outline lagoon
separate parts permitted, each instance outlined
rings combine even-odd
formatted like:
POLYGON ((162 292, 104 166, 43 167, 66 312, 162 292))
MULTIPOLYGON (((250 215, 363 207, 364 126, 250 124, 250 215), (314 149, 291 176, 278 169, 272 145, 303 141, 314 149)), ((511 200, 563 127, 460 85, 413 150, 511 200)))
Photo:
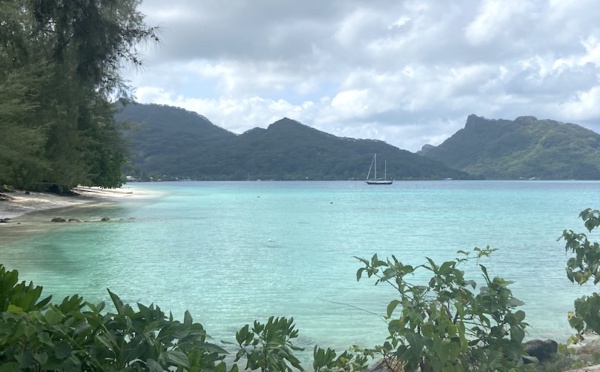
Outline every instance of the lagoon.
MULTIPOLYGON (((552 338, 564 342, 572 332, 567 324, 567 312, 572 309, 574 299, 593 290, 572 285, 566 278, 564 244, 557 239, 565 228, 583 232, 579 211, 600 206, 600 182, 562 181, 447 181, 397 181, 391 186, 370 186, 362 182, 176 182, 127 184, 125 188, 134 192, 143 191, 154 196, 69 211, 65 217, 89 218, 110 217, 112 222, 70 224, 11 241, 0 247, 0 263, 19 272, 21 278, 44 286, 44 291, 58 299, 77 292, 91 302, 108 301, 107 287, 120 296, 125 303, 154 303, 181 319, 186 309, 217 340, 234 341, 235 331, 254 320, 265 321, 270 315, 294 317, 300 332, 299 345, 310 348, 316 344, 341 350, 354 344, 369 347, 384 341, 387 327, 381 317, 394 294, 392 289, 364 279, 357 283, 355 273, 360 266, 355 257, 394 256, 410 264, 423 263, 426 256, 438 262, 456 257, 456 251, 488 246, 499 248, 489 260, 482 261, 490 273, 515 282, 510 287, 518 298, 525 301, 526 320, 531 326, 527 338, 552 338)), ((475 281, 481 279, 477 270, 465 267, 475 281)))

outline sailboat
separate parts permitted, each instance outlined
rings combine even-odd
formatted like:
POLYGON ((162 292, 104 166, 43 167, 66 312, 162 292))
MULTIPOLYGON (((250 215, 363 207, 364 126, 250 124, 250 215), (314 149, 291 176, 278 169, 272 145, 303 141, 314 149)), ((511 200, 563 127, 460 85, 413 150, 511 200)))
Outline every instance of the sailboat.
POLYGON ((393 183, 393 180, 387 180, 387 163, 385 160, 384 165, 384 178, 382 179, 378 179, 376 173, 377 169, 377 165, 376 154, 374 154, 369 170, 366 181, 368 185, 389 185, 393 183), (370 179, 370 175, 372 168, 374 171, 374 177, 370 179))

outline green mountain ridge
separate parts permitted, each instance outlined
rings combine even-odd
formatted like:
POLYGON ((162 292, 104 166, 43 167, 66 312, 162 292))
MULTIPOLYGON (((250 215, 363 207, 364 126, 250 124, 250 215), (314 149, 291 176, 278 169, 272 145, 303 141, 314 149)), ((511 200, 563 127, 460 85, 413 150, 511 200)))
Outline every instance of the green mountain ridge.
MULTIPOLYGON (((401 179, 472 179, 469 174, 449 168, 440 162, 431 160, 380 141, 337 137, 310 127, 286 117, 269 125, 267 129, 255 128, 237 135, 215 125, 203 116, 178 108, 153 104, 130 104, 123 107, 116 115, 116 120, 137 123, 128 125, 124 133, 132 147, 130 175, 145 178, 212 180, 307 180, 332 180, 365 179, 374 153, 382 160, 386 159, 388 178, 401 179)), ((379 171, 384 171, 382 162, 379 171)))
POLYGON ((600 179, 600 134, 575 124, 563 123, 552 120, 540 120, 531 116, 521 116, 512 121, 503 119, 493 120, 470 114, 464 127, 438 146, 425 145, 418 154, 434 160, 440 161, 450 167, 490 179, 580 179, 585 180, 600 179))

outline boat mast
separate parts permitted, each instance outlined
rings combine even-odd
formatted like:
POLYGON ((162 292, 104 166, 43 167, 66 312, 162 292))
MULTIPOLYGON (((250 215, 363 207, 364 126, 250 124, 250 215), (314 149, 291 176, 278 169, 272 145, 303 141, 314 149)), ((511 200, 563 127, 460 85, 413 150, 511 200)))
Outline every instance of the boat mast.
POLYGON ((373 158, 371 163, 369 169, 366 179, 366 181, 369 181, 370 179, 370 173, 373 167, 373 163, 375 159, 373 158))
POLYGON ((374 154, 374 180, 377 180, 376 169, 377 171, 376 158, 376 154, 374 154))

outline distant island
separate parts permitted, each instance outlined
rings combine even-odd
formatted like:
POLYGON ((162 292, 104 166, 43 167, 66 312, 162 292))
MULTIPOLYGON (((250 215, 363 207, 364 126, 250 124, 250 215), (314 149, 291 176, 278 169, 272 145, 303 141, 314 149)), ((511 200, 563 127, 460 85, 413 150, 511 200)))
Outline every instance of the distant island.
POLYGON ((142 180, 166 180, 181 179, 204 180, 365 180, 374 153, 382 163, 387 160, 387 177, 395 180, 473 179, 467 172, 453 169, 440 162, 398 148, 381 141, 337 137, 286 118, 271 124, 267 129, 255 128, 239 135, 230 132, 213 124, 206 118, 196 113, 173 107, 153 104, 129 104, 118 111, 116 120, 130 122, 123 134, 132 146, 131 165, 126 171, 129 176, 142 180))
POLYGON ((453 168, 489 179, 524 179, 563 180, 570 179, 587 180, 600 179, 600 134, 575 124, 568 124, 550 120, 540 120, 531 116, 518 117, 514 121, 506 120, 492 120, 470 114, 464 127, 438 146, 427 145, 418 153, 433 160, 437 160, 453 168))
POLYGON ((387 177, 398 180, 474 179, 535 179, 550 180, 579 179, 583 180, 600 179, 600 134, 576 125, 524 116, 511 120, 492 120, 470 114, 464 127, 438 146, 426 145, 416 154, 393 146, 382 141, 337 137, 287 118, 272 123, 267 129, 255 128, 239 135, 219 127, 199 114, 175 107, 153 104, 129 104, 119 110, 114 119, 129 123, 123 133, 131 146, 130 163, 125 172, 130 178, 144 180, 365 180, 374 153, 381 162, 387 161, 387 177))

